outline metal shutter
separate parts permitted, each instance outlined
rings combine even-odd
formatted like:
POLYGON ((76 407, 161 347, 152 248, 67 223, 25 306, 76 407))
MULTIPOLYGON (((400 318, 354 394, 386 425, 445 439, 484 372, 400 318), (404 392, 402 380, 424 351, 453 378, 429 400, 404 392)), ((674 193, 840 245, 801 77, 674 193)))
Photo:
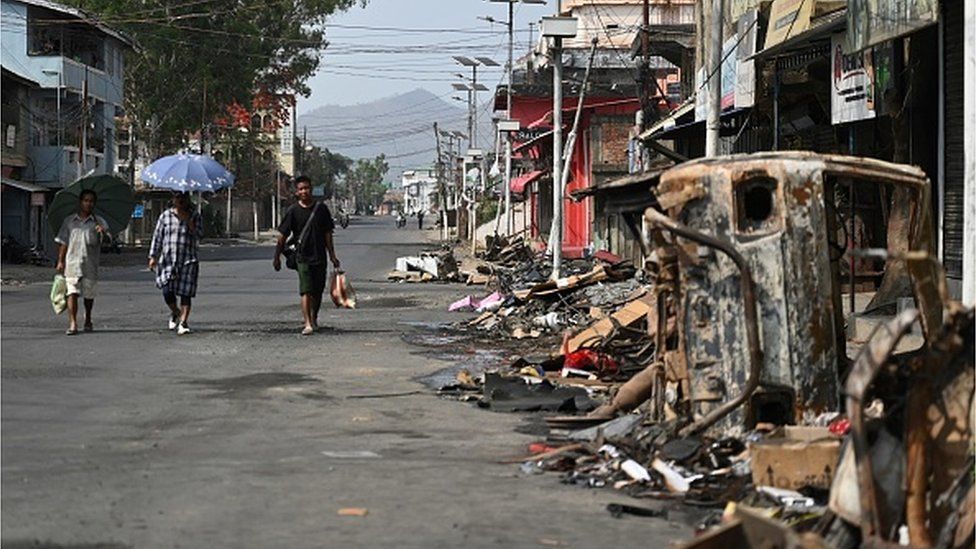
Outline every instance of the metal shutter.
POLYGON ((943 261, 947 276, 958 279, 962 277, 964 164, 963 75, 963 39, 964 21, 963 6, 965 0, 947 0, 942 3, 944 28, 944 94, 944 178, 943 241, 943 261))

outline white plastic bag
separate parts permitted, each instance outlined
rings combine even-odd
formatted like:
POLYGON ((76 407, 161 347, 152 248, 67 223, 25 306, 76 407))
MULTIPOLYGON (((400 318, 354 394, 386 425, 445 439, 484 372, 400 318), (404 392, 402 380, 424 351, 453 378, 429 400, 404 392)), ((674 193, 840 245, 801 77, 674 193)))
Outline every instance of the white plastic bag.
POLYGON ((65 277, 61 273, 54 275, 54 278, 50 294, 51 303, 55 313, 60 314, 67 308, 67 285, 65 277))

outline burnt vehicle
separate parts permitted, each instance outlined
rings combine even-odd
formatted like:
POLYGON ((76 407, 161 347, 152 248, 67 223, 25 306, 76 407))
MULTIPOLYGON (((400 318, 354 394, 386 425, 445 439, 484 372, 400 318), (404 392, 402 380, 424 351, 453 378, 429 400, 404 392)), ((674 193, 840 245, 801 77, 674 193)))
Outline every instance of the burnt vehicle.
POLYGON ((647 324, 656 341, 656 360, 632 380, 599 415, 631 409, 648 399, 654 419, 684 418, 683 435, 714 428, 727 435, 745 432, 760 422, 778 424, 801 423, 840 406, 840 380, 851 367, 847 352, 847 328, 858 320, 854 313, 845 317, 845 293, 853 311, 856 289, 862 287, 865 270, 874 274, 877 290, 867 309, 894 309, 897 298, 910 298, 920 312, 923 336, 939 333, 945 301, 944 284, 939 265, 931 259, 933 236, 928 179, 918 168, 869 159, 800 152, 776 152, 703 159, 687 162, 662 172, 656 190, 658 207, 647 209, 644 219, 650 230, 643 240, 647 271, 654 283, 654 313, 647 324), (884 229, 868 238, 859 236, 871 211, 863 205, 896 204, 882 218, 884 229), (857 252, 857 248, 890 249, 919 261, 896 261, 857 252))

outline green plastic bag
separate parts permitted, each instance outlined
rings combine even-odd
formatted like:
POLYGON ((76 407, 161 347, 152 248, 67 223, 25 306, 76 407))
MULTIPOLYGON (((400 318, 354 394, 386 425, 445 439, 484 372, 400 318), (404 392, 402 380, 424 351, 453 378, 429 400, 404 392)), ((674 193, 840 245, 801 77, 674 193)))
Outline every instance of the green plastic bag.
POLYGON ((51 303, 55 313, 60 314, 67 308, 67 286, 65 278, 62 274, 55 274, 50 294, 51 303))

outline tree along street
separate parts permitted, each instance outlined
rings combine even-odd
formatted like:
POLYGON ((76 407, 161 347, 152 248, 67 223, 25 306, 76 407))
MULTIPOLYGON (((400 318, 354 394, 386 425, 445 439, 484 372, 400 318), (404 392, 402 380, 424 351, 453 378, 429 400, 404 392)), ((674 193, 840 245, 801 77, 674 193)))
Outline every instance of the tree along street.
POLYGON ((613 492, 561 485, 552 476, 522 475, 517 465, 499 464, 501 459, 521 455, 536 437, 515 432, 524 422, 520 416, 486 412, 463 403, 439 400, 415 380, 451 365, 402 340, 425 324, 457 320, 443 311, 460 289, 449 285, 396 285, 383 280, 395 257, 420 250, 425 232, 394 229, 392 218, 361 218, 336 235, 336 249, 360 297, 358 310, 324 308, 321 323, 333 329, 302 339, 295 273, 272 271, 270 246, 206 246, 201 254, 202 268, 192 336, 178 337, 166 329, 165 306, 143 267, 106 267, 94 319, 96 332, 68 338, 63 335, 63 318, 54 316, 47 301, 47 283, 3 289, 2 408, 3 547, 47 546, 164 547, 419 547, 660 546, 689 537, 687 510, 672 510, 671 519, 612 518, 604 507, 624 497, 613 492), (340 508, 367 508, 366 517, 338 516, 340 508), (384 398, 354 397, 403 394, 384 398))

